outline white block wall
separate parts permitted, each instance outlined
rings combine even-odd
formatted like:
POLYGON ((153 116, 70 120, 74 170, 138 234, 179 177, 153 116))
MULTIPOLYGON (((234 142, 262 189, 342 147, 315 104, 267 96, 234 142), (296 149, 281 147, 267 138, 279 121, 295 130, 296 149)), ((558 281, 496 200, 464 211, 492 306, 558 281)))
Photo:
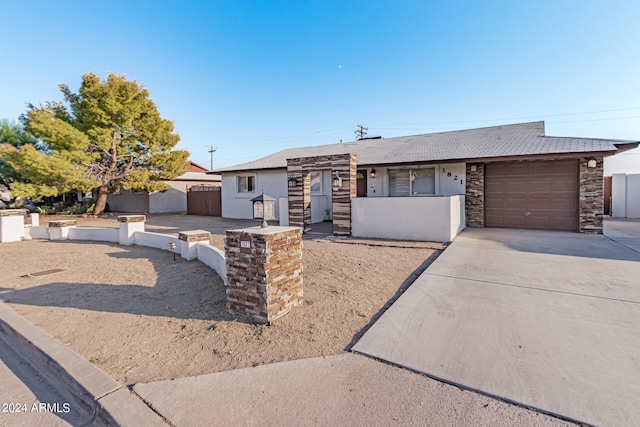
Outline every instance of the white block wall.
POLYGON ((612 174, 612 217, 623 218, 640 218, 640 174, 612 174))
POLYGON ((453 196, 356 198, 352 199, 352 235, 356 237, 377 238, 424 241, 447 242, 451 241, 465 228, 464 211, 464 196, 460 195, 453 196))

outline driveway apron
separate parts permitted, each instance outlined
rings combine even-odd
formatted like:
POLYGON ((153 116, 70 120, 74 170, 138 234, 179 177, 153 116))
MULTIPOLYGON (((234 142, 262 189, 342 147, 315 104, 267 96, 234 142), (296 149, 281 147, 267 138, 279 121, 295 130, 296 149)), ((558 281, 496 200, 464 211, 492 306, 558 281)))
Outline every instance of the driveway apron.
POLYGON ((354 347, 355 351, 424 373, 432 377, 573 420, 598 425, 640 425, 640 332, 640 253, 605 236, 557 232, 492 229, 466 229, 370 329, 354 347))

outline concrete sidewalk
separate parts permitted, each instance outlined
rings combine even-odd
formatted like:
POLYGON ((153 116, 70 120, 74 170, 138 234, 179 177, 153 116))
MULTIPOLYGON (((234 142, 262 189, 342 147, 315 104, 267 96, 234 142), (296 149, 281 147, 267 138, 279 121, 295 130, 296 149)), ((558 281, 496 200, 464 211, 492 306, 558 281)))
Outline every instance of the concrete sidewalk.
POLYGON ((453 243, 376 323, 355 346, 354 350, 449 382, 571 419, 592 424, 618 426, 640 424, 640 365, 636 362, 640 349, 640 336, 637 332, 640 316, 640 253, 603 236, 568 233, 488 229, 467 229, 453 243))
POLYGON ((27 408, 27 412, 0 411, 0 426, 59 425, 73 425, 102 426, 125 425, 166 426, 165 422, 137 397, 95 366, 16 313, 4 303, 0 302, 0 345, 4 346, 0 354, 0 374, 3 370, 7 375, 1 377, 0 390, 1 403, 12 404, 27 408), (50 404, 41 412, 32 410, 34 403, 50 404))
POLYGON ((360 425, 509 426, 515 424, 532 427, 565 426, 569 424, 533 411, 439 382, 419 374, 352 353, 286 362, 206 375, 135 385, 132 392, 115 382, 90 363, 0 303, 0 401, 27 404, 27 413, 0 413, 0 426, 136 426, 174 426, 360 425), (33 402, 59 404, 60 412, 32 412, 33 402), (25 354, 12 348, 15 343, 25 354))
POLYGON ((604 223, 604 232, 607 237, 639 253, 640 253, 640 219, 612 218, 608 218, 604 223))

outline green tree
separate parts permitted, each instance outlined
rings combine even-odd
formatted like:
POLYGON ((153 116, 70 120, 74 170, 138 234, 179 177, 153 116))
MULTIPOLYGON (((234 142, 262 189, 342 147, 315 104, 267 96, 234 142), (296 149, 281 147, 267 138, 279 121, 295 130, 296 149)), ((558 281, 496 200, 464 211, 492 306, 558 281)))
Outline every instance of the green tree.
POLYGON ((45 143, 44 149, 38 150, 32 145, 25 145, 19 148, 8 145, 0 146, 0 157, 16 170, 24 179, 11 185, 12 190, 21 195, 58 195, 72 190, 97 191, 94 213, 98 215, 104 212, 108 193, 124 189, 143 191, 164 191, 170 187, 163 180, 173 179, 182 173, 189 154, 186 150, 173 150, 179 140, 179 135, 175 134, 173 122, 161 117, 146 88, 134 81, 128 81, 124 75, 110 74, 104 82, 92 72, 82 76, 82 83, 78 93, 73 93, 68 86, 61 84, 60 88, 64 96, 64 102, 51 101, 40 107, 31 106, 23 119, 27 130, 45 143))
MULTIPOLYGON (((38 142, 36 138, 23 128, 21 124, 2 119, 0 122, 0 145, 5 144, 12 147, 19 148, 27 144, 35 146, 38 142)), ((13 182, 22 180, 19 174, 8 164, 0 159, 0 201, 7 203, 11 206, 16 201, 10 190, 10 186, 13 182)))

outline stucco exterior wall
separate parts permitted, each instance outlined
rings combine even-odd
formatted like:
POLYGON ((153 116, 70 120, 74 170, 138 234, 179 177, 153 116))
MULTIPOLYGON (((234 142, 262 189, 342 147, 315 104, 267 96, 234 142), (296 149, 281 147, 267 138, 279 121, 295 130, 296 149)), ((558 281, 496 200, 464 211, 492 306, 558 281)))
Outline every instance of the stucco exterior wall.
POLYGON ((134 194, 131 190, 123 190, 117 194, 109 194, 107 200, 110 210, 114 212, 149 213, 149 194, 146 192, 142 192, 134 194))
POLYGON ((627 193, 626 197, 627 201, 627 218, 640 218, 640 174, 632 174, 627 176, 627 193))
MULTIPOLYGON (((423 168, 427 167, 434 168, 436 172, 435 177, 435 187, 436 195, 452 195, 457 194, 461 195, 465 194, 465 184, 466 180, 465 173, 465 163, 441 163, 443 164, 421 165, 404 165, 390 168, 397 169, 423 168)), ((371 167, 367 169, 367 197, 389 197, 389 178, 388 167, 371 167), (371 171, 374 168, 376 172, 376 177, 371 179, 371 171)))
POLYGON ((450 196, 414 197, 374 198, 352 198, 352 236, 357 237, 398 239, 424 241, 449 242, 465 228, 464 211, 464 196, 460 195, 450 196))
MULTIPOLYGON (((253 215, 251 199, 260 195, 264 189, 265 194, 276 199, 288 196, 287 179, 286 170, 282 169, 276 170, 228 173, 222 174, 222 217, 238 219, 252 219, 253 215), (237 191, 237 177, 249 175, 255 176, 255 191, 243 193, 237 191)), ((275 214, 277 220, 280 212, 279 203, 275 203, 275 214)))
POLYGON ((151 193, 145 192, 135 193, 130 190, 123 190, 118 194, 109 194, 107 201, 109 204, 111 211, 118 212, 143 213, 185 213, 187 210, 187 189, 194 185, 220 185, 220 182, 210 181, 182 180, 178 181, 165 181, 171 187, 163 192, 157 192, 151 193))
POLYGON ((157 192, 149 194, 149 213, 162 213, 177 212, 182 213, 187 211, 187 190, 188 186, 203 183, 188 181, 173 181, 168 183, 171 187, 164 192, 157 192))

